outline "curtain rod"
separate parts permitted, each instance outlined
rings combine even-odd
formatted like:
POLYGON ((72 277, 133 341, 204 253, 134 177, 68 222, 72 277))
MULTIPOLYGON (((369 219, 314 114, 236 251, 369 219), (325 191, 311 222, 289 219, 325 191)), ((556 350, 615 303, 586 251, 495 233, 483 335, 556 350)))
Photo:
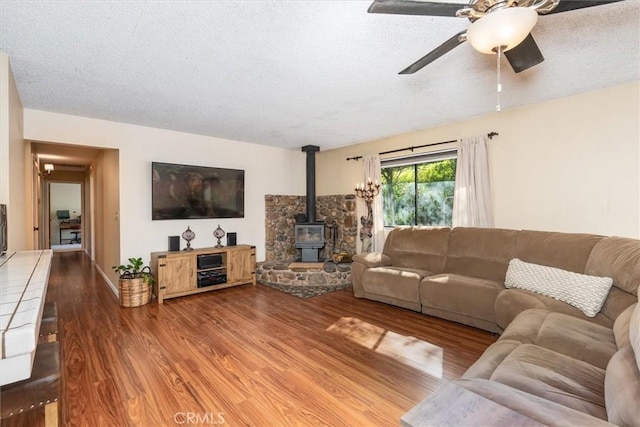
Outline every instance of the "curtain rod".
MULTIPOLYGON (((418 146, 412 146, 404 148, 387 151, 378 153, 380 155, 389 154, 408 150, 412 151, 415 149, 446 144, 457 142, 457 140, 450 140, 441 142, 426 144, 418 146)), ((495 136, 500 135, 496 132, 492 131, 487 134, 487 138, 491 139, 495 136)), ((364 156, 355 156, 346 158, 347 161, 354 160, 358 161, 360 159, 364 156)))

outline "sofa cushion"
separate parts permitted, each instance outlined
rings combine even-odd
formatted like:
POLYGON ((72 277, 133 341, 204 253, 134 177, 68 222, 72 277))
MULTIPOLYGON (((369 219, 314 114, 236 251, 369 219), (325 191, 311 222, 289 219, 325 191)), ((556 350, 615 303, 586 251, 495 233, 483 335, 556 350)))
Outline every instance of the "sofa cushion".
POLYGON ((605 385, 605 399, 608 417, 610 422, 619 426, 640 426, 640 374, 633 350, 630 346, 626 346, 617 352, 611 360, 606 370, 605 385))
POLYGON ((463 379, 473 379, 478 378, 489 379, 496 369, 504 360, 504 359, 523 343, 517 340, 504 339, 500 339, 492 344, 485 350, 481 356, 462 376, 463 379))
POLYGON ((450 230, 449 228, 419 227, 401 227, 393 230, 389 233, 385 242, 383 253, 391 258, 392 265, 396 267, 400 267, 421 269, 430 271, 434 273, 439 273, 443 271, 444 264, 448 246, 450 230))
POLYGON ((586 264, 593 248, 604 237, 599 235, 554 232, 532 231, 523 230, 518 233, 515 257, 527 262, 559 268, 579 273, 584 273, 586 264))
POLYGON ((420 301, 424 307, 431 307, 457 314, 487 321, 495 324, 494 308, 496 296, 504 289, 502 283, 490 280, 456 274, 440 274, 424 278, 420 284, 420 301))
POLYGON ((504 282, 507 265, 514 255, 518 232, 514 230, 510 230, 487 228, 470 228, 456 227, 451 232, 448 250, 444 272, 481 278, 499 282, 504 282))
POLYGON ((431 273, 425 270, 401 268, 387 266, 367 269, 363 274, 363 288, 368 293, 389 296, 401 300, 414 302, 418 303, 420 301, 419 292, 419 284, 422 278, 431 273))
POLYGON ((616 320, 613 327, 613 331, 615 338, 616 345, 619 349, 624 347, 630 345, 630 339, 629 335, 631 318, 634 311, 638 304, 636 303, 625 310, 616 320))
POLYGON ((613 283, 611 278, 591 276, 572 272, 556 268, 525 262, 516 258, 510 261, 505 280, 505 287, 528 290, 560 300, 580 309, 586 316, 593 317, 599 312, 613 283))
POLYGON ((592 250, 585 268, 585 273, 590 275, 612 277, 614 282, 614 286, 634 295, 638 295, 638 287, 640 283, 640 245, 636 239, 617 237, 606 237, 597 243, 592 250))
POLYGON ((640 304, 636 304, 628 309, 616 320, 614 327, 617 341, 619 341, 620 349, 614 356, 607 367, 605 382, 605 399, 609 421, 619 426, 640 426, 640 376, 640 304), (627 317, 629 318, 628 325, 628 338, 624 334, 624 330, 627 325, 627 317))
POLYGON ((495 305, 495 310, 496 322, 502 329, 506 329, 509 324, 516 318, 518 314, 528 309, 534 308, 543 309, 554 312, 562 313, 592 322, 611 328, 613 325, 613 321, 600 312, 594 317, 587 317, 581 310, 561 301, 546 296, 523 290, 515 289, 505 289, 498 295, 495 305))
POLYGON ((507 328, 498 340, 518 341, 524 344, 532 344, 543 347, 573 358, 584 361, 605 370, 609 361, 617 350, 613 332, 610 328, 570 316, 538 309, 523 311, 507 328))
POLYGON ((604 398, 604 390, 605 370, 542 347, 529 344, 522 344, 510 353, 496 369, 490 379, 591 415, 603 419, 607 419, 604 398))

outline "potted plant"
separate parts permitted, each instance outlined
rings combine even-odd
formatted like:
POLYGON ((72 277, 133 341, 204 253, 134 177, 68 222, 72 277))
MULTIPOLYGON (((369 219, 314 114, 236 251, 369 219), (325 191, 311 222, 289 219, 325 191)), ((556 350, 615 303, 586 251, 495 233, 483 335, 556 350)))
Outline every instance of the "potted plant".
POLYGON ((119 273, 119 294, 120 304, 124 307, 135 307, 147 304, 150 300, 151 296, 151 288, 154 282, 154 278, 152 274, 149 266, 144 266, 141 258, 128 258, 129 264, 125 265, 112 266, 113 270, 119 273))

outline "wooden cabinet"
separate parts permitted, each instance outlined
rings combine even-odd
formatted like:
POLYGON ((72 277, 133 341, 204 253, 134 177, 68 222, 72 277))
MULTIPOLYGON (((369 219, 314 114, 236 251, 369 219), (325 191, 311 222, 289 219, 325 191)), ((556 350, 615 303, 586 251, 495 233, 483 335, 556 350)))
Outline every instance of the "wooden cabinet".
POLYGON ((236 251, 228 253, 227 276, 227 281, 230 283, 243 283, 254 280, 255 276, 255 250, 253 251, 236 251))
POLYGON ((156 276, 159 283, 165 284, 164 291, 165 294, 173 294, 191 290, 195 282, 196 266, 196 257, 189 255, 165 257, 159 261, 160 265, 156 276))
POLYGON ((245 284, 255 284, 255 247, 248 245, 239 245, 220 248, 209 248, 197 249, 187 252, 155 252, 151 254, 151 269, 156 279, 154 286, 154 292, 161 305, 164 299, 204 292, 245 284))

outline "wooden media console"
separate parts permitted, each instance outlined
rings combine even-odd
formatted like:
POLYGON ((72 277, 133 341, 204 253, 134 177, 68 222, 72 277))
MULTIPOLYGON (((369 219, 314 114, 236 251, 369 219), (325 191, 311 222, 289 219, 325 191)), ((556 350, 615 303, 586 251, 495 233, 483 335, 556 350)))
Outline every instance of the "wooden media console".
POLYGON ((164 299, 177 297, 215 290, 240 285, 256 283, 256 269, 255 246, 245 245, 239 245, 220 248, 211 248, 195 249, 191 251, 176 251, 152 252, 150 266, 155 279, 154 292, 158 299, 158 303, 162 304, 164 299))

